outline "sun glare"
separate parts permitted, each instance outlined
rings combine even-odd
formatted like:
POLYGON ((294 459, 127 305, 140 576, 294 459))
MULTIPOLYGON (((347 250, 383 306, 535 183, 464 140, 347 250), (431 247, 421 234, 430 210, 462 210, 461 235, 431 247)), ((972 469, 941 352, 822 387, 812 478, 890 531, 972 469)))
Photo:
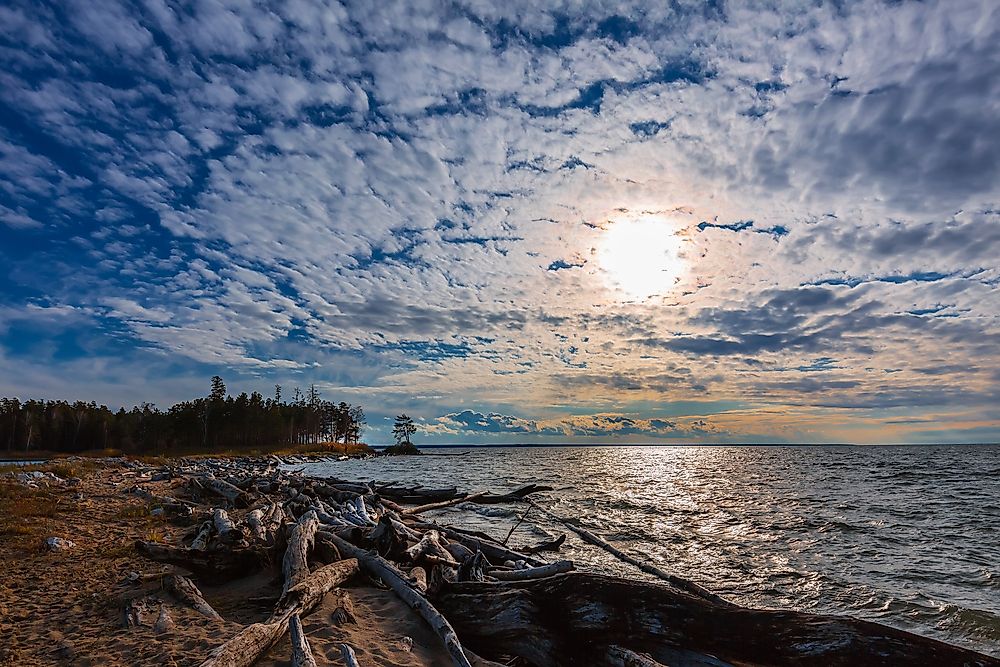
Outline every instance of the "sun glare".
POLYGON ((679 255, 679 239, 676 235, 676 226, 661 218, 650 217, 615 221, 606 230, 597 248, 599 263, 612 287, 621 291, 631 300, 645 300, 657 295, 661 295, 672 289, 681 273, 682 265, 679 255))

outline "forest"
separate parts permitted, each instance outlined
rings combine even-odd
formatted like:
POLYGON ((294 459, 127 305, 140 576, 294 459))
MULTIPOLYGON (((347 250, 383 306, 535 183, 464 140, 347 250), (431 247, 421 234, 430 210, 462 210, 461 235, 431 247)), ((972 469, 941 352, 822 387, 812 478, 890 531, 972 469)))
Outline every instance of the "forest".
POLYGON ((164 411, 149 403, 143 403, 127 411, 123 408, 113 411, 106 406, 81 401, 0 399, 0 443, 4 443, 8 452, 29 452, 34 451, 76 453, 93 450, 119 450, 126 453, 153 454, 273 449, 289 446, 324 443, 359 443, 367 422, 361 406, 324 400, 313 385, 304 393, 295 388, 289 401, 282 398, 282 387, 276 385, 273 397, 266 398, 257 392, 230 395, 221 377, 214 376, 208 396, 181 402, 164 411))

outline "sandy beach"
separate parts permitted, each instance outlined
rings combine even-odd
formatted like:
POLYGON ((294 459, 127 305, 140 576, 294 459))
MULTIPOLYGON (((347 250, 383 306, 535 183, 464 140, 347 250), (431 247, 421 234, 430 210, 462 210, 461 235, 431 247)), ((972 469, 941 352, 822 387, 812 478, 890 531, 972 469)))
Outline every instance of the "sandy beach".
MULTIPOLYGON (((78 474, 81 481, 76 486, 42 486, 38 489, 18 489, 42 501, 41 516, 24 516, 24 535, 5 534, 0 540, 0 559, 5 564, 0 574, 0 665, 167 665, 181 667, 200 664, 212 650, 250 623, 265 619, 280 591, 280 572, 262 572, 256 576, 217 586, 198 581, 204 596, 226 620, 219 624, 182 605, 169 605, 174 627, 160 634, 150 627, 126 628, 122 608, 131 599, 159 595, 160 583, 154 575, 177 570, 139 557, 133 546, 136 539, 176 541, 185 530, 150 514, 147 504, 123 491, 133 485, 134 473, 119 465, 96 466, 86 461, 59 465, 60 472, 78 474), (76 546, 61 552, 49 552, 43 540, 53 536, 71 540, 76 546), (153 577, 142 583, 130 583, 132 572, 153 577)), ((333 665, 341 665, 339 642, 350 643, 362 664, 406 667, 451 665, 438 639, 420 618, 388 590, 365 584, 368 580, 356 578, 344 590, 351 601, 357 622, 338 623, 333 619, 342 602, 341 596, 329 595, 314 613, 303 619, 303 626, 317 658, 333 665)), ((289 664, 289 641, 286 635, 258 664, 268 667, 289 664)), ((171 495, 170 481, 144 483, 153 492, 171 495)), ((10 523, 10 503, 15 502, 7 493, 0 501, 0 512, 10 523)))

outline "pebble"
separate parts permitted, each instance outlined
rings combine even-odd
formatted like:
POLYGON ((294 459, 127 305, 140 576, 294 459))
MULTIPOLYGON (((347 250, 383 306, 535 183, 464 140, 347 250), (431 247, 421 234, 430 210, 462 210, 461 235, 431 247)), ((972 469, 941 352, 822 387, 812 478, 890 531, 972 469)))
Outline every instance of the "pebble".
POLYGON ((76 546, 74 542, 60 537, 50 537, 45 540, 45 542, 47 549, 52 552, 59 552, 68 550, 73 548, 76 546))

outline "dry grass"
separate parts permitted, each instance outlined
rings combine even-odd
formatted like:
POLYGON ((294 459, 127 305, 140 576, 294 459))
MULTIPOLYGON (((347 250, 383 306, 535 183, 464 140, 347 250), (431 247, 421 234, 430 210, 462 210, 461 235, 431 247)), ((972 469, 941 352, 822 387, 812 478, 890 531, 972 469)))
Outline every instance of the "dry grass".
POLYGON ((27 537, 43 533, 45 519, 56 516, 60 511, 58 494, 52 490, 45 488, 32 489, 9 481, 1 481, 0 486, 0 535, 27 537))
POLYGON ((0 473, 19 472, 50 472, 64 479, 82 476, 98 467, 99 462, 92 460, 56 460, 41 464, 25 465, 9 464, 0 466, 0 473))
POLYGON ((289 455, 293 456, 298 455, 320 454, 329 455, 361 455, 374 454, 375 450, 363 443, 349 444, 327 442, 323 443, 300 445, 272 451, 271 453, 278 455, 289 455))
POLYGON ((128 504, 121 507, 114 517, 116 519, 127 520, 131 520, 151 518, 150 507, 140 504, 128 504))

